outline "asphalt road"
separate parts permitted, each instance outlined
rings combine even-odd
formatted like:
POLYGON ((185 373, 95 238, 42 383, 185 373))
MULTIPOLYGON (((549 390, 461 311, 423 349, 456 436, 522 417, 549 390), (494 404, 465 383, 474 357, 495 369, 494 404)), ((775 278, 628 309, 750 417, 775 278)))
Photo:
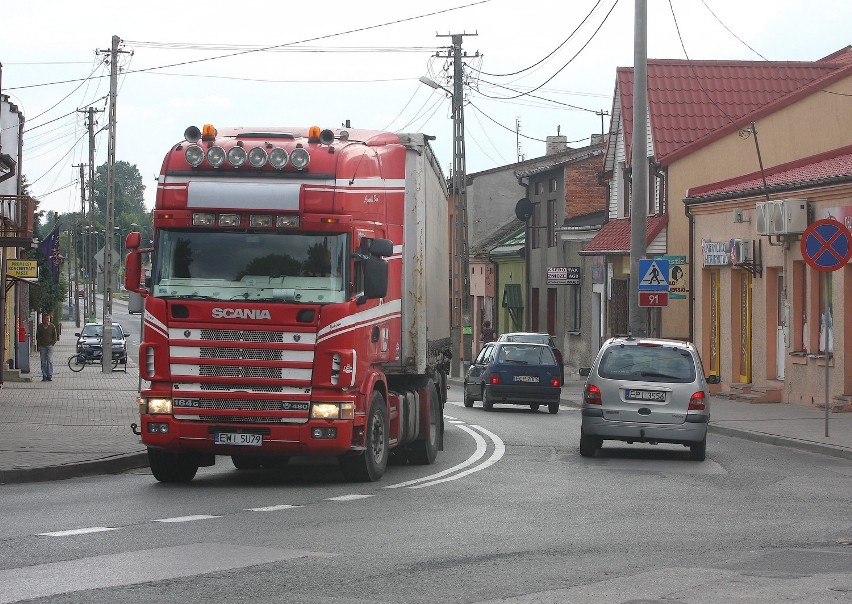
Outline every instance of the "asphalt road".
POLYGON ((684 446, 610 445, 594 460, 579 457, 579 413, 565 406, 557 415, 510 407, 464 409, 459 387, 453 386, 446 411, 446 448, 434 466, 392 465, 380 483, 346 484, 334 464, 298 461, 278 471, 237 471, 226 457, 187 485, 159 485, 146 470, 64 481, 0 486, 0 602, 302 602, 306 603, 559 602, 849 602, 852 598, 852 466, 847 460, 715 435, 708 439, 708 461, 692 462, 684 446))

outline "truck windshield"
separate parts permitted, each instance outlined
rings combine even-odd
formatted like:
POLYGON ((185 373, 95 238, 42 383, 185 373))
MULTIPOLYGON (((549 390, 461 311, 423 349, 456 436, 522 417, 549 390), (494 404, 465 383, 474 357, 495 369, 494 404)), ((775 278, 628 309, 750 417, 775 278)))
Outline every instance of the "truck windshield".
POLYGON ((349 240, 347 234, 268 233, 163 229, 159 231, 152 281, 152 294, 157 297, 225 300, 268 301, 321 304, 344 301, 349 240))

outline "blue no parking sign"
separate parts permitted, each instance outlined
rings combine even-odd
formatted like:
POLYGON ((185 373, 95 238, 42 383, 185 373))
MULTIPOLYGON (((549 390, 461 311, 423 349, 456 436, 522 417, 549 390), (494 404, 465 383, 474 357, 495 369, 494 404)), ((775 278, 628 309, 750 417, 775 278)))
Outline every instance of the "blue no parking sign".
POLYGON ((800 246, 802 255, 807 264, 816 270, 823 272, 832 272, 847 264, 852 254, 852 236, 844 224, 834 219, 823 219, 809 225, 802 236, 800 246))

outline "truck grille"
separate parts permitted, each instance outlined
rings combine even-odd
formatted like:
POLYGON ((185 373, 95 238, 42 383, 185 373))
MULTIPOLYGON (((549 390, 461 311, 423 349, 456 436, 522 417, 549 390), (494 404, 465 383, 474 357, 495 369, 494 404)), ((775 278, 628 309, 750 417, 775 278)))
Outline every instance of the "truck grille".
POLYGON ((206 377, 243 377, 252 378, 281 379, 283 375, 282 368, 234 366, 199 365, 199 375, 206 377))
MULTIPOLYGON (((307 401, 264 400, 240 399, 203 399, 194 399, 191 407, 175 407, 179 409, 205 409, 228 410, 273 411, 293 411, 293 405, 306 405, 307 401)), ((299 410, 306 411, 306 409, 296 409, 299 410)))
POLYGON ((283 342, 283 333, 279 332, 238 330, 202 329, 200 331, 202 340, 225 341, 239 341, 257 343, 279 343, 283 342))
POLYGON ((276 417, 251 417, 211 415, 199 415, 199 421, 207 422, 230 423, 251 423, 255 424, 262 423, 273 423, 277 424, 286 423, 305 423, 307 420, 295 422, 276 417))
POLYGON ((223 348, 201 347, 200 352, 201 358, 218 359, 251 360, 279 361, 283 359, 283 355, 282 351, 278 350, 243 348, 223 348))

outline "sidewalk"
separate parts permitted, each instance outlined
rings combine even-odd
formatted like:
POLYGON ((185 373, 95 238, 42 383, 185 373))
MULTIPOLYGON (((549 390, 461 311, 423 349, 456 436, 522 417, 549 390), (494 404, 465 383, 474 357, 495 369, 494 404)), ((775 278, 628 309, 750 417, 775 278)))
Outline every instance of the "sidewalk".
MULTIPOLYGON (((6 381, 0 391, 0 483, 45 481, 95 474, 113 473, 147 465, 147 458, 139 437, 131 432, 130 425, 139 421, 136 399, 138 388, 138 365, 134 354, 129 357, 127 373, 119 371, 103 375, 100 366, 85 367, 80 373, 71 373, 66 361, 75 351, 74 331, 79 331, 71 320, 62 323, 62 336, 54 351, 54 374, 52 382, 42 382, 38 352, 31 353, 29 382, 6 381)), ((829 417, 829 437, 825 437, 825 412, 818 408, 777 403, 757 404, 714 397, 711 401, 711 432, 776 445, 792 447, 852 460, 852 413, 831 413, 829 417)), ((570 376, 562 392, 563 404, 578 407, 582 398, 583 382, 570 376)))
POLYGON ((76 350, 75 332, 81 331, 73 321, 62 321, 62 337, 53 349, 54 372, 52 382, 41 381, 39 353, 34 351, 30 355, 30 373, 21 376, 32 381, 4 381, 0 394, 0 483, 44 481, 94 474, 115 472, 147 465, 147 456, 139 438, 131 432, 130 424, 139 422, 137 403, 138 379, 137 359, 130 354, 126 374, 121 365, 110 374, 104 374, 100 365, 87 366, 79 373, 71 372, 66 361, 76 350))

